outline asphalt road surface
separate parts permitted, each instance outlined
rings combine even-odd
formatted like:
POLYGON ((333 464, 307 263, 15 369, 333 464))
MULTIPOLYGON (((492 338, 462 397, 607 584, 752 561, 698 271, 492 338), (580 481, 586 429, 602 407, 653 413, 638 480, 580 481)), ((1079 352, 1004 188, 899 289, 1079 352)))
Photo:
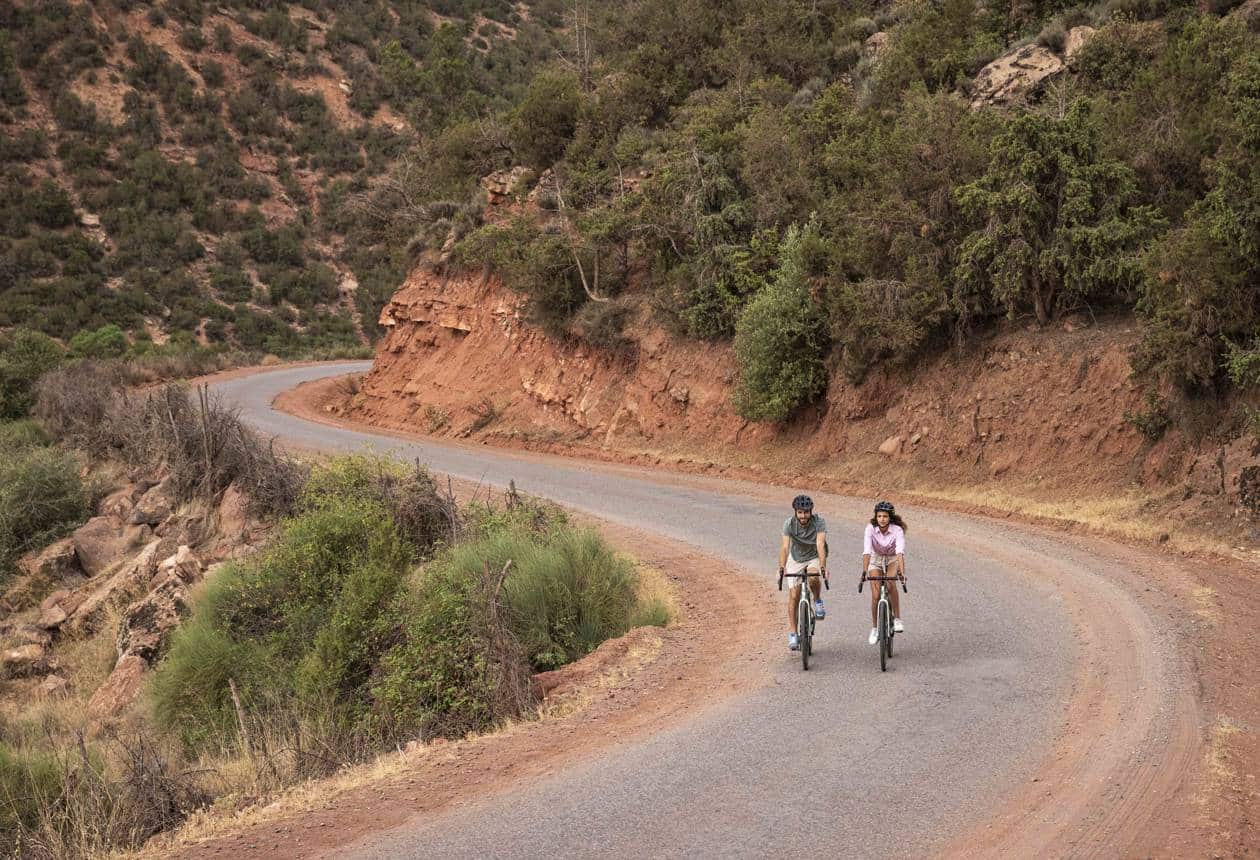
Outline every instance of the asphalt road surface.
MULTIPOLYGON (((779 856, 795 853, 850 857, 915 856, 940 850, 1022 786, 1063 736, 1066 706, 1081 658, 1079 629, 1044 572, 1080 577, 1098 600, 1115 602, 1112 616, 1128 619, 1128 635, 1144 647, 1151 621, 1098 572, 1087 552, 1030 531, 1003 529, 984 520, 907 508, 911 593, 903 596, 906 627, 888 673, 879 672, 876 649, 868 645, 868 596, 855 593, 862 531, 872 501, 813 494, 829 525, 833 581, 808 674, 785 645, 771 685, 705 709, 685 723, 534 782, 359 841, 340 857, 779 856)), ((436 471, 502 488, 512 479, 520 489, 602 518, 682 540, 732 563, 732 572, 776 605, 785 603, 774 582, 780 531, 796 489, 696 478, 467 445, 411 441, 308 422, 271 409, 273 396, 306 380, 368 368, 361 362, 273 371, 221 383, 215 389, 261 431, 305 447, 338 450, 372 449, 423 462, 436 471)), ((1157 660, 1148 669, 1162 684, 1169 669, 1157 660)), ((1141 735, 1141 744, 1158 744, 1160 726, 1141 735)))

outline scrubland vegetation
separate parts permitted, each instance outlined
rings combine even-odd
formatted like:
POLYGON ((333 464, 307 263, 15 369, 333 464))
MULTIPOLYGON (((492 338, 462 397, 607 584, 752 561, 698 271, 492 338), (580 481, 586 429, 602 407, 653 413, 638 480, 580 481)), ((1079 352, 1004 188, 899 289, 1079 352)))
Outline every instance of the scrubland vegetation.
POLYGON ((645 305, 683 337, 734 341, 744 372, 737 405, 748 417, 779 420, 816 398, 836 374, 857 382, 877 364, 913 365, 1011 320, 1045 325, 1065 315, 1136 314, 1144 332, 1133 367, 1169 404, 1256 387, 1230 368, 1260 353, 1255 267, 1257 15, 1229 0, 1204 7, 1176 0, 896 3, 645 0, 628 4, 470 2, 221 4, 222 13, 184 2, 128 3, 94 18, 85 4, 14 4, 0 19, 0 108, 17 133, 4 137, 0 230, 0 325, 32 325, 87 354, 119 349, 114 325, 132 350, 156 331, 285 356, 352 349, 376 336, 376 313, 416 262, 445 248, 458 266, 490 266, 529 298, 535 319, 555 335, 580 338, 633 359, 632 309, 645 305), (1022 102, 972 105, 979 70, 1021 44, 1058 53, 1067 67, 1022 102), (539 210, 485 224, 484 175, 516 165, 514 194, 529 194, 539 210), (108 119, 75 89, 112 83, 123 96, 122 120, 108 119), (766 372, 762 345, 783 335, 786 372, 766 372), (49 104, 57 126, 51 136, 28 122, 35 100, 49 104), (344 113, 312 83, 336 79, 347 87, 344 113), (1095 31, 1067 58, 1069 31, 1084 25, 1095 31), (100 228, 82 227, 76 213, 97 213, 100 228))
POLYGON ((538 699, 531 674, 567 664, 634 626, 669 622, 669 600, 644 588, 638 570, 594 532, 570 523, 561 510, 517 494, 461 505, 422 468, 366 455, 343 456, 311 465, 288 459, 212 398, 174 383, 133 392, 122 384, 129 374, 121 362, 83 360, 47 369, 26 396, 39 422, 26 418, 0 426, 4 515, 0 520, 0 562, 11 577, 16 556, 74 528, 93 512, 102 468, 163 475, 178 503, 211 507, 229 486, 243 492, 250 515, 275 527, 258 550, 213 569, 191 593, 189 615, 162 649, 139 702, 123 719, 100 726, 85 721, 85 702, 115 666, 117 618, 107 617, 94 634, 58 634, 57 661, 71 681, 71 695, 0 704, 0 848, 26 856, 92 856, 141 844, 199 809, 236 807, 417 741, 460 737, 534 715, 538 699))

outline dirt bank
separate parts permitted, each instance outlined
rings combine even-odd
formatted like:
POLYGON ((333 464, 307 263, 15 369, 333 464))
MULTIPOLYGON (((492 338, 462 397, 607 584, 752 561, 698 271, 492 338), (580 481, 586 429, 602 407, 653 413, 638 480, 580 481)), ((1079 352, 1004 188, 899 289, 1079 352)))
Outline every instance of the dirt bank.
POLYGON ((857 387, 836 376, 821 404, 788 424, 750 423, 736 416, 729 402, 736 364, 728 346, 675 339, 645 318, 631 324, 638 346, 626 358, 579 343, 551 339, 525 320, 520 299, 492 277, 435 275, 418 269, 381 314, 388 332, 358 390, 330 398, 321 408, 377 427, 619 461, 896 495, 918 492, 926 497, 1078 521, 1110 519, 1113 530, 1154 541, 1167 534, 1193 546, 1204 516, 1214 519, 1217 553, 1260 547, 1260 523, 1245 510, 1240 492, 1260 462, 1247 439, 1221 446, 1202 434, 1170 431, 1153 444, 1130 418, 1152 409, 1132 377, 1128 355, 1137 333, 1127 321, 1068 320, 1051 331, 1014 328, 896 377, 877 370, 857 387))

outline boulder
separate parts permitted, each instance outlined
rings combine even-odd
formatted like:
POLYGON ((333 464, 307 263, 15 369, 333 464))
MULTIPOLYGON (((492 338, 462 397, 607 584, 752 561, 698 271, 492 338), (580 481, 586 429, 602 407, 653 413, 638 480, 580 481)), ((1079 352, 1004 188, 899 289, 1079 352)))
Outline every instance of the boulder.
POLYGON ((17 564, 28 575, 50 582, 57 582, 82 576, 75 550, 74 541, 70 538, 63 538, 39 551, 23 557, 17 564))
POLYGON ((98 516, 91 519, 72 534, 71 538, 79 565, 90 578, 104 571, 124 553, 128 545, 128 538, 123 533, 116 520, 108 516, 98 516))
POLYGON ((903 441, 903 437, 899 435, 895 435, 887 438, 878 448, 879 453, 886 456, 893 456, 901 452, 903 441))
POLYGON ((125 520, 132 508, 139 489, 135 484, 128 483, 108 493, 97 506, 99 514, 121 520, 125 520))
POLYGON ((172 512, 172 488, 170 479, 168 478, 147 490, 137 501, 131 511, 127 522, 133 525, 141 525, 156 526, 168 518, 172 512))
POLYGON ((887 48, 890 41, 890 33, 883 31, 872 34, 867 38, 863 44, 863 52, 866 57, 873 61, 877 61, 887 48))
POLYGON ((1069 67, 1074 67, 1079 52, 1096 32, 1094 28, 1082 25, 1069 29, 1064 42, 1063 55, 1069 67))
POLYGON ((27 677, 47 674, 52 668, 52 663, 48 659, 46 650, 41 644, 29 643, 5 651, 0 654, 0 665, 3 669, 3 676, 8 678, 27 677))
POLYGON ((157 567, 151 582, 156 586, 167 579, 174 578, 186 584, 193 584, 202 578, 203 568, 200 561, 187 545, 181 545, 175 554, 163 560, 157 567))
POLYGON ((91 213, 84 212, 79 214, 79 222, 82 226, 92 228, 100 227, 101 223, 98 215, 91 213))
POLYGON ((116 643, 119 657, 136 656, 151 664, 166 652, 172 633, 190 613, 187 590, 183 582, 176 576, 170 575, 146 596, 132 603, 125 611, 120 625, 116 643))
POLYGON ((69 683, 64 677, 54 674, 50 674, 41 682, 37 688, 37 693, 46 698, 64 698, 69 695, 71 688, 69 683))
POLYGON ((108 606, 123 604, 148 590, 149 584, 157 570, 157 555, 161 546, 162 541, 153 541, 144 548, 134 560, 118 569, 115 573, 99 584, 90 582, 85 585, 87 592, 78 606, 71 612, 65 626, 68 631, 75 634, 89 633, 94 631, 108 606))
POLYGON ((976 77, 971 104, 974 109, 984 105, 1007 105, 1029 98, 1037 93, 1048 79, 1062 72, 1065 68, 1062 60, 1050 50, 1039 45, 1031 44, 1007 52, 984 67, 976 77))
POLYGON ((68 614, 60 605, 55 604, 42 611, 36 623, 37 626, 46 630, 54 630, 59 628, 68 619, 68 614))
POLYGON ((137 656, 130 655, 120 659, 107 679, 96 691, 90 699, 87 709, 89 720, 96 725, 110 721, 118 716, 135 701, 139 694, 149 668, 148 662, 137 656))
POLYGON ((248 529, 249 520, 248 513, 248 500, 235 484, 230 484, 223 493, 217 508, 217 531, 224 538, 231 541, 244 537, 248 529))

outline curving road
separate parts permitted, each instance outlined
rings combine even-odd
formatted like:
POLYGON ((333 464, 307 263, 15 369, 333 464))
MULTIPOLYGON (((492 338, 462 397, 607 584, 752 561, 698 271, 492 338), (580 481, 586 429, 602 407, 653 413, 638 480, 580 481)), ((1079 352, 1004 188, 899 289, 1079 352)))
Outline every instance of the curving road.
MULTIPOLYGON (((809 673, 785 649, 770 685, 716 705, 682 725, 474 804, 369 837, 345 852, 354 857, 767 856, 799 851, 856 857, 938 853, 1050 851, 1057 854, 1127 853, 1157 805, 1178 789, 1187 764, 1165 752, 1193 729, 1194 713, 1175 637, 1158 635, 1165 622, 1120 583, 1124 555, 1102 556, 1096 546, 975 518, 909 509, 912 589, 906 600, 906 629, 889 672, 880 674, 874 649, 865 644, 870 618, 848 575, 835 575, 809 673), (1100 648, 1118 655, 1110 673, 1092 661, 1100 648), (1043 771, 1051 782, 1031 797, 1028 784, 1043 771)), ((350 450, 368 447, 425 463, 435 471, 504 488, 511 479, 523 490, 612 521, 682 540, 731 562, 748 586, 780 605, 771 577, 781 524, 795 489, 677 475, 456 444, 413 441, 308 422, 272 409, 274 396, 306 380, 367 369, 363 362, 277 370, 215 385, 261 431, 305 447, 350 450)), ((870 501, 816 494, 837 560, 832 573, 855 571, 870 501)))

